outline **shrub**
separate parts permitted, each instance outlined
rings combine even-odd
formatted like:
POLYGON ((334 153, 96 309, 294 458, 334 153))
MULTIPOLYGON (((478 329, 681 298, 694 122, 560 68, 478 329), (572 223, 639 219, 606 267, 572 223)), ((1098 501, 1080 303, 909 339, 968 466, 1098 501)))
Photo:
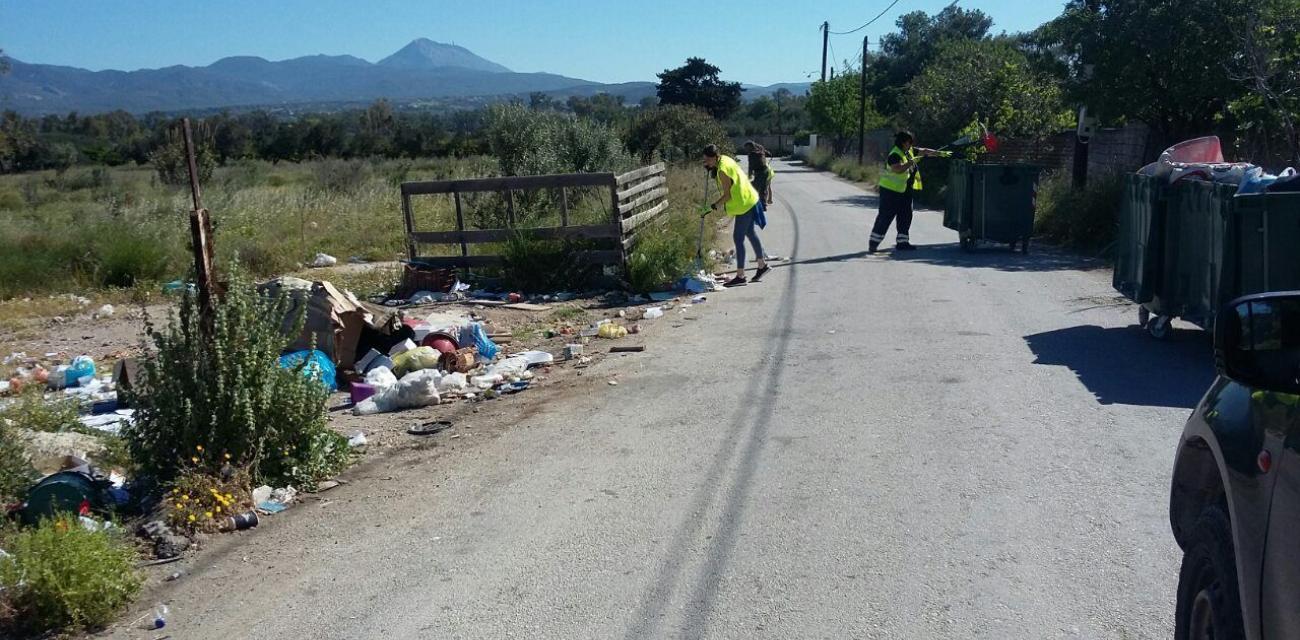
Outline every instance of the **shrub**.
POLYGON ((708 144, 717 144, 724 153, 730 154, 733 150, 727 133, 721 124, 707 113, 696 108, 676 105, 667 105, 644 110, 635 117, 626 134, 626 148, 645 162, 650 162, 658 158, 672 163, 699 158, 708 144))
POLYGON ((668 228, 652 231, 648 229, 629 257, 627 278, 632 290, 638 293, 649 293, 666 289, 689 271, 696 247, 692 239, 679 233, 674 233, 668 228))
POLYGON ((593 265, 583 263, 579 258, 581 252, 593 246, 591 242, 571 241, 552 241, 537 239, 525 230, 513 234, 503 247, 504 262, 502 272, 508 286, 523 292, 541 292, 580 288, 591 282, 599 269, 593 265))
POLYGON ((873 186, 878 183, 881 167, 874 163, 862 164, 857 163, 856 159, 845 156, 838 156, 826 149, 819 148, 811 151, 806 161, 809 165, 822 170, 830 171, 844 178, 857 182, 867 183, 873 186))
POLYGON ((310 487, 321 478, 341 470, 350 458, 345 439, 326 427, 326 389, 297 370, 281 369, 277 360, 291 340, 279 328, 287 308, 286 300, 269 298, 255 291, 241 274, 234 273, 226 293, 216 305, 211 338, 200 331, 198 306, 194 296, 186 296, 163 328, 145 322, 152 353, 142 360, 142 377, 148 392, 140 393, 138 388, 127 394, 136 411, 134 423, 124 430, 133 458, 146 471, 168 481, 187 469, 217 476, 226 465, 250 469, 256 480, 310 487), (215 454, 204 459, 193 455, 197 447, 205 447, 215 454))
POLYGON ((17 503, 25 497, 27 491, 38 475, 33 468, 21 442, 15 427, 7 423, 4 418, 0 416, 0 511, 6 505, 17 503))
POLYGON ((173 252, 166 241, 158 237, 149 235, 146 230, 122 228, 115 232, 101 235, 95 250, 98 258, 96 278, 99 284, 110 287, 132 287, 138 283, 162 281, 172 268, 173 252))
POLYGON ((618 171, 629 167, 631 162, 622 149, 621 141, 614 130, 603 124, 552 111, 537 111, 516 104, 491 106, 487 116, 486 135, 491 152, 497 159, 500 171, 505 175, 532 175, 577 172, 618 171))
POLYGON ((1047 176, 1041 183, 1038 193, 1035 232, 1049 240, 1077 250, 1096 252, 1103 250, 1114 240, 1117 226, 1117 212, 1121 204, 1123 183, 1120 175, 1093 177, 1084 190, 1073 189, 1071 177, 1065 174, 1047 176))
MULTIPOLYGON (((188 167, 188 159, 185 148, 183 135, 178 128, 168 129, 167 138, 163 144, 149 153, 149 159, 157 174, 158 180, 164 184, 176 186, 187 184, 189 180, 188 167)), ((201 124, 194 133, 195 154, 198 177, 201 184, 205 184, 210 180, 217 163, 210 132, 201 124)))
POLYGON ((341 193, 353 193, 360 189, 370 178, 370 166, 363 160, 353 160, 328 159, 313 163, 312 168, 316 184, 323 190, 341 193))
POLYGON ((40 432, 64 432, 79 431, 83 426, 79 420, 79 413, 77 405, 74 401, 61 399, 48 401, 44 398, 42 390, 32 384, 29 391, 24 391, 14 402, 0 410, 0 425, 7 424, 13 427, 40 432))
MULTIPOLYGON (((166 520, 176 530, 191 532, 213 532, 219 528, 219 522, 227 517, 245 512, 252 508, 251 483, 248 472, 232 470, 229 474, 215 476, 197 472, 184 472, 171 483, 171 488, 162 504, 166 520)), ((195 451, 201 456, 206 455, 205 451, 195 451)))
POLYGON ((142 580, 135 568, 136 553, 121 536, 113 531, 89 531, 73 517, 44 521, 36 527, 16 533, 7 544, 11 556, 0 560, 0 615, 7 609, 12 618, 0 622, 17 631, 37 633, 53 630, 95 629, 108 625, 139 591, 142 580))

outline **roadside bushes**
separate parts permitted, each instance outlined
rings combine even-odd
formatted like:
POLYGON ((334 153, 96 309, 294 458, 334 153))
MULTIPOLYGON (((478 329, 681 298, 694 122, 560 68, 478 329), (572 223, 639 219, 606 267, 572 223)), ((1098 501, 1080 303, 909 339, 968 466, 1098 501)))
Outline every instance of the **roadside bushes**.
POLYGON ((652 162, 657 158, 669 162, 680 162, 698 159, 707 145, 716 143, 724 153, 732 153, 730 138, 722 125, 706 112, 697 108, 677 105, 665 105, 643 110, 637 114, 626 132, 626 148, 644 163, 652 162))
POLYGON ((176 477, 183 471, 197 471, 220 477, 233 469, 249 468, 255 480, 312 488, 317 480, 341 470, 350 459, 346 439, 326 427, 326 388, 295 370, 279 368, 278 358, 291 339, 281 332, 279 319, 286 313, 286 301, 260 295, 240 273, 232 276, 226 293, 216 305, 213 335, 210 340, 200 331, 197 301, 188 295, 162 328, 146 322, 150 355, 140 360, 146 394, 135 388, 126 394, 136 410, 134 423, 123 430, 133 458, 144 470, 165 481, 176 477))
POLYGON ((590 283, 600 271, 598 266, 583 263, 579 258, 583 250, 597 248, 592 241, 564 241, 539 239, 524 230, 512 234, 505 244, 502 253, 504 260, 502 274, 509 287, 526 292, 536 292, 566 290, 583 287, 590 283))
POLYGON ((856 182, 866 183, 874 187, 878 182, 881 168, 875 163, 861 164, 857 163, 856 159, 845 156, 838 156, 828 150, 819 148, 811 151, 805 163, 822 170, 830 171, 841 177, 856 182))
POLYGON ((74 517, 46 520, 37 526, 5 536, 4 545, 10 556, 0 556, 0 630, 37 634, 54 629, 65 631, 101 628, 109 624, 139 591, 143 580, 135 568, 136 552, 117 530, 88 530, 74 517))
POLYGON ((1073 189, 1070 176, 1063 174, 1054 174, 1043 179, 1039 187, 1035 225, 1036 233, 1051 241, 1073 249, 1095 253, 1104 250, 1114 241, 1117 228, 1117 213, 1121 205, 1123 180, 1119 174, 1092 177, 1084 190, 1073 189))
POLYGON ((518 104, 492 106, 487 112, 486 135, 492 155, 496 157, 501 174, 509 176, 580 172, 621 171, 632 167, 632 159, 622 150, 622 142, 614 130, 595 121, 580 119, 557 112, 532 110, 518 104))

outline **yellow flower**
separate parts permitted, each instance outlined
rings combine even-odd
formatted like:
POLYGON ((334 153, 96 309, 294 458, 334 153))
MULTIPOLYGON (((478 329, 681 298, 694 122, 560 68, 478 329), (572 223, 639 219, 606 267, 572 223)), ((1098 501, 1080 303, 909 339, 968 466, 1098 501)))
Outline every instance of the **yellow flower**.
POLYGON ((184 508, 182 503, 179 502, 175 505, 177 509, 182 509, 184 508))
POLYGON ((226 460, 230 460, 231 458, 231 454, 225 452, 224 457, 226 460))
POLYGON ((173 488, 173 489, 171 492, 172 495, 175 495, 179 493, 179 489, 177 488, 173 488))
POLYGON ((211 519, 213 516, 213 514, 210 510, 209 512, 205 512, 205 516, 207 519, 211 519))
POLYGON ((199 462, 199 458, 197 457, 192 457, 191 459, 194 464, 198 464, 199 462))
POLYGON ((185 494, 181 496, 183 501, 188 501, 190 500, 190 496, 188 494, 185 494))
POLYGON ((220 513, 222 513, 222 507, 220 506, 216 507, 215 508, 215 512, 219 514, 220 513))
POLYGON ((194 522, 196 519, 196 517, 192 514, 190 514, 187 519, 190 522, 194 522))
POLYGON ((202 445, 196 445, 196 449, 198 452, 202 452, 203 450, 203 449, 202 445))
POLYGON ((233 500, 233 498, 232 494, 228 493, 224 495, 227 500, 233 500))

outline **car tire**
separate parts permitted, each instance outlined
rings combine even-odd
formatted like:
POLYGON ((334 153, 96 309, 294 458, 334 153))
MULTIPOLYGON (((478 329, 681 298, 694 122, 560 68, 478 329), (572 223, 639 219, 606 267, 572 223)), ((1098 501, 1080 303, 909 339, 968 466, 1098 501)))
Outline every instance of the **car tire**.
POLYGON ((1216 505, 1204 509, 1191 530, 1180 570, 1177 594, 1175 640, 1244 640, 1245 636, 1232 535, 1228 516, 1222 506, 1216 505))

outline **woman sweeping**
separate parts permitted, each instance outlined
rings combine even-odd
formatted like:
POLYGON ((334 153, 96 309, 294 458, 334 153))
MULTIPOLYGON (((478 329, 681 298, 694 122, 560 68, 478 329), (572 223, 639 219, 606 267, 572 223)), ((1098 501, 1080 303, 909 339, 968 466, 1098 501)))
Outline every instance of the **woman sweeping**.
POLYGON ((739 286, 747 283, 745 275, 746 254, 744 241, 748 239, 755 253, 758 268, 753 277, 753 282, 758 282, 770 269, 764 258, 764 252, 756 228, 765 226, 763 206, 759 193, 734 159, 720 153, 716 145, 710 145, 704 149, 704 166, 716 175, 721 196, 710 206, 713 211, 723 211, 734 218, 733 237, 735 245, 737 271, 735 276, 723 285, 727 287, 739 286))

